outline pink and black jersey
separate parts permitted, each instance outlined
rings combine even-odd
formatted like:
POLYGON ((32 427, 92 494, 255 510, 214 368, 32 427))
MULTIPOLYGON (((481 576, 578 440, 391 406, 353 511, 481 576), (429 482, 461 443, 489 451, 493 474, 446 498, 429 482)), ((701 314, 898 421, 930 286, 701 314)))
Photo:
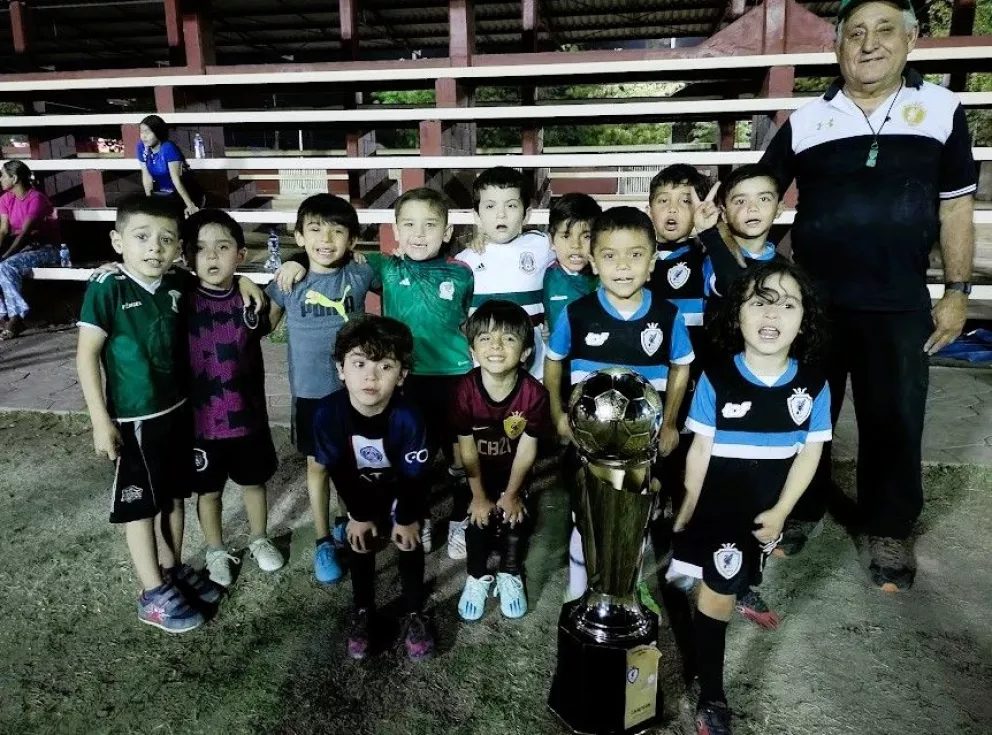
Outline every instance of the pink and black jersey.
POLYGON ((483 485, 490 498, 496 498, 505 490, 519 441, 523 433, 540 440, 549 435, 551 423, 548 392, 540 382, 524 371, 520 371, 516 387, 504 400, 497 402, 492 400, 484 388, 480 369, 476 368, 458 380, 452 398, 452 427, 458 436, 472 435, 476 442, 483 478, 483 485))
POLYGON ((190 396, 194 415, 196 438, 201 439, 226 439, 246 436, 266 428, 268 423, 264 382, 264 367, 260 341, 271 329, 267 316, 256 315, 251 307, 246 307, 236 287, 223 293, 200 287, 189 295, 189 353, 192 376, 190 396))

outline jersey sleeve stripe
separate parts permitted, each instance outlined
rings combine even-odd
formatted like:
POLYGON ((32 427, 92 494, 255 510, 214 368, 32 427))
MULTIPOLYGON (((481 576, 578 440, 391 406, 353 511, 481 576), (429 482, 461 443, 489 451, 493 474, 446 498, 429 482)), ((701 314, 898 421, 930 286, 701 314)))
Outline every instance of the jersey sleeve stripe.
POLYGON ((692 418, 687 418, 685 425, 686 429, 694 433, 706 436, 713 437, 716 431, 715 426, 706 425, 692 418))
POLYGON ((832 441, 833 434, 831 430, 823 430, 821 431, 815 431, 808 434, 806 439, 806 443, 823 443, 832 441))
POLYGON ((77 327, 82 328, 86 328, 98 331, 106 336, 109 334, 101 327, 97 325, 88 322, 78 321, 76 324, 77 327))
POLYGON ((972 184, 957 190, 949 192, 940 192, 939 197, 941 199, 953 199, 973 193, 977 191, 977 184, 972 184))
POLYGON ((684 356, 677 358, 670 359, 672 363, 680 365, 687 365, 693 362, 695 358, 694 352, 691 351, 684 356))

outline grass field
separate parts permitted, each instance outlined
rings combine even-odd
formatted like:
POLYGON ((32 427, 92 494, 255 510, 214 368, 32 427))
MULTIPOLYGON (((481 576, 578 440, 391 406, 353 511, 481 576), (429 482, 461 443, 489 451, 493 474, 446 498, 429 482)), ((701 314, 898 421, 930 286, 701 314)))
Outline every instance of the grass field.
MULTIPOLYGON (((547 463, 543 479, 542 514, 528 562, 531 614, 519 622, 502 621, 495 605, 478 625, 459 624, 455 610, 464 568, 436 551, 427 561, 440 653, 432 662, 414 666, 391 646, 363 664, 344 659, 344 631, 350 607, 350 584, 320 589, 311 579, 312 532, 303 484, 303 466, 280 431, 275 435, 284 463, 270 487, 273 529, 291 562, 275 575, 262 575, 250 560, 214 620, 196 632, 174 638, 137 623, 134 611, 135 584, 121 533, 106 522, 111 465, 93 456, 87 420, 46 414, 0 415, 0 713, 0 733, 97 733, 421 735, 447 733, 490 735, 543 735, 564 732, 544 706, 555 656, 555 625, 565 583, 565 497, 547 463)), ((738 734, 988 735, 992 730, 992 602, 992 473, 975 469, 933 467, 926 471, 928 502, 919 548, 920 576, 913 594, 887 597, 867 587, 853 542, 832 522, 800 559, 773 565, 766 576, 765 596, 786 618, 782 630, 768 634, 739 619, 730 628, 727 681, 738 734)), ((667 630, 662 638, 672 732, 678 732, 678 665, 667 630)), ((229 491, 225 520, 228 543, 239 549, 245 546, 247 527, 236 491, 229 491)), ((379 587, 384 603, 399 591, 391 556, 383 556, 379 587)), ((202 563, 203 541, 190 511, 186 540, 187 554, 202 563)), ((852 482, 849 466, 840 472, 843 484, 852 482)))

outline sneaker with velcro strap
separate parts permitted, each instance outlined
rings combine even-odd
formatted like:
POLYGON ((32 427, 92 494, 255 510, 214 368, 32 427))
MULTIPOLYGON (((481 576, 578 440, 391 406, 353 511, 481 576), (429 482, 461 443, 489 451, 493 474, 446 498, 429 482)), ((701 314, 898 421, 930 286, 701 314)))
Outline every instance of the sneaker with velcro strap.
POLYGON ((169 570, 163 570, 165 575, 184 595, 188 599, 194 599, 207 604, 215 604, 220 601, 224 589, 211 580, 208 575, 195 569, 187 564, 179 564, 169 570))
POLYGON ((190 606, 182 594, 173 584, 167 582, 156 589, 142 592, 137 601, 138 618, 142 622, 169 633, 184 633, 200 627, 205 621, 202 614, 190 606))

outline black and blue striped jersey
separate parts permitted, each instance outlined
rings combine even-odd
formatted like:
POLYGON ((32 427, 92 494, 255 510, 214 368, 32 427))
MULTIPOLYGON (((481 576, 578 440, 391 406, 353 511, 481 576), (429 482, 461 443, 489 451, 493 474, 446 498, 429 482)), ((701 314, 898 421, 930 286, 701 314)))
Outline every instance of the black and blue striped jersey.
POLYGON ((698 529, 712 523, 716 528, 751 527, 755 516, 773 506, 778 500, 795 457, 809 444, 831 441, 830 392, 824 374, 791 358, 785 373, 769 384, 750 371, 742 353, 731 359, 725 359, 708 366, 697 385, 686 426, 690 431, 713 438, 712 450, 698 505, 691 524, 698 529))
POLYGON ((670 365, 689 365, 695 357, 683 317, 675 306, 665 300, 653 298, 650 290, 644 288, 641 306, 632 314, 625 317, 608 300, 605 290, 601 285, 595 292, 572 302, 560 316, 550 337, 547 354, 552 360, 571 360, 571 383, 575 384, 597 370, 612 367, 624 367, 640 374, 662 393, 666 390, 670 365))

